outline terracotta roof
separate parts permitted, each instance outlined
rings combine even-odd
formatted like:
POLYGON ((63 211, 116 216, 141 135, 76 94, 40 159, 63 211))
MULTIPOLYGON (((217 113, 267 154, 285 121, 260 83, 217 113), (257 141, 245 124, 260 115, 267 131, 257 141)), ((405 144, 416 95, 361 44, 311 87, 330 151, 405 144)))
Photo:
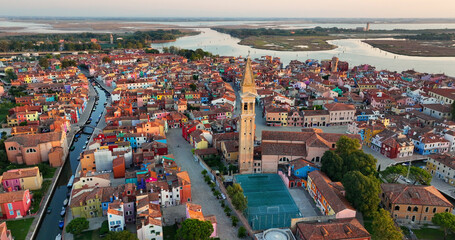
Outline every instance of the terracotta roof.
POLYGON ((177 177, 187 182, 187 183, 191 183, 191 181, 189 176, 187 172, 185 171, 177 173, 177 177))
POLYGON ((0 193, 0 204, 16 202, 22 201, 24 196, 25 192, 30 190, 20 190, 22 191, 6 192, 0 193))
POLYGON ((351 110, 355 110, 355 106, 353 105, 341 103, 329 103, 324 105, 327 110, 332 111, 342 111, 351 110))
POLYGON ((3 173, 3 180, 15 179, 31 177, 39 176, 39 168, 37 167, 32 167, 30 168, 14 169, 3 173))
POLYGON ((4 141, 7 142, 16 142, 21 145, 25 147, 34 147, 41 143, 44 143, 56 141, 60 141, 61 139, 62 133, 60 132, 51 132, 47 133, 34 134, 26 135, 16 135, 4 141))
POLYGON ((326 223, 297 223, 297 229, 303 234, 303 239, 310 240, 336 240, 359 239, 368 238, 371 236, 368 232, 360 223, 356 218, 352 218, 350 219, 336 219, 326 223))
POLYGON ((299 143, 301 144, 295 143, 276 143, 264 142, 260 145, 262 145, 262 155, 278 155, 299 156, 306 156, 307 154, 305 144, 299 143))
POLYGON ((396 184, 390 184, 382 183, 381 186, 383 193, 389 198, 391 203, 398 204, 421 205, 441 206, 453 208, 453 205, 433 186, 416 185, 396 184))

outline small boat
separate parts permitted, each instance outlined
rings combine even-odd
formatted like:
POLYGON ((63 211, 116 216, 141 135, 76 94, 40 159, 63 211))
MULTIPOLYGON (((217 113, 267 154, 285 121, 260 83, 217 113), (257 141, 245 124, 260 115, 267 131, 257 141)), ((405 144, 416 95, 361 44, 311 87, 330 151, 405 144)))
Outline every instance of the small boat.
POLYGON ((70 199, 66 198, 63 203, 64 206, 67 206, 69 200, 70 199))
POLYGON ((60 220, 59 223, 59 228, 62 229, 63 229, 64 225, 64 221, 62 220, 60 220))
POLYGON ((59 214, 63 217, 66 213, 66 211, 65 207, 62 207, 61 213, 59 214))
POLYGON ((76 176, 72 175, 67 185, 68 188, 71 188, 73 184, 75 177, 76 176))
POLYGON ((80 137, 80 133, 79 133, 75 135, 75 138, 79 138, 80 137))
POLYGON ((77 142, 78 140, 78 138, 76 138, 75 137, 74 142, 77 142))
POLYGON ((88 144, 89 141, 88 140, 84 143, 87 144, 88 144))
POLYGON ((86 145, 85 146, 84 144, 83 149, 86 149, 86 145))
POLYGON ((75 147, 73 144, 70 148, 70 151, 72 151, 76 148, 75 147))
POLYGON ((51 206, 50 208, 49 206, 47 209, 47 214, 50 214, 52 210, 51 206))
POLYGON ((81 156, 80 155, 77 159, 77 161, 80 161, 81 160, 81 156))
POLYGON ((62 238, 61 234, 59 233, 55 238, 55 240, 61 240, 62 238))
POLYGON ((87 124, 90 124, 91 122, 91 120, 89 120, 88 119, 87 124))

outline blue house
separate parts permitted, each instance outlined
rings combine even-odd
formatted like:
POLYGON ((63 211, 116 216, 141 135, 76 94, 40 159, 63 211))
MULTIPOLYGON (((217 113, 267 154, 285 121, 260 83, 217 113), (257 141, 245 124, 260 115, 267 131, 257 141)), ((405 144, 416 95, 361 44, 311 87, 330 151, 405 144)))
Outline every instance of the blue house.
POLYGON ((318 170, 318 168, 312 163, 303 159, 297 159, 289 162, 290 170, 291 168, 291 173, 295 176, 306 180, 309 172, 311 172, 315 170, 318 170))

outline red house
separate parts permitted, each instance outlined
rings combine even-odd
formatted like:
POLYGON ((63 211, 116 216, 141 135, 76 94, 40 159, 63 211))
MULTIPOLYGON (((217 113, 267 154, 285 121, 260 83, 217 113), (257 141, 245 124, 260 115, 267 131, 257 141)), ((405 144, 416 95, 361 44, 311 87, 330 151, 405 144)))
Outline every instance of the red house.
POLYGON ((185 124, 183 124, 182 129, 182 134, 183 138, 187 141, 189 141, 190 137, 189 139, 190 133, 191 133, 197 129, 204 129, 204 125, 201 122, 197 121, 192 121, 194 122, 189 122, 185 124))
POLYGON ((0 193, 0 204, 1 212, 0 210, 1 218, 8 219, 12 219, 26 216, 29 209, 31 205, 31 198, 29 190, 20 190, 22 191, 8 192, 0 193))

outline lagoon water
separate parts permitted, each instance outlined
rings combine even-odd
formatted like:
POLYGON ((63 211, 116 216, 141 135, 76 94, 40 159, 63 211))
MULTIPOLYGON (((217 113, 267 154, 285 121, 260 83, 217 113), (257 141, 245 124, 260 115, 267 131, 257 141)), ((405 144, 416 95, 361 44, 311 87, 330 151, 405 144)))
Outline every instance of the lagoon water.
POLYGON ((455 57, 418 57, 398 55, 374 48, 358 39, 347 39, 328 41, 338 47, 336 49, 325 51, 275 51, 271 50, 255 49, 249 46, 238 45, 240 39, 232 37, 229 35, 212 30, 209 28, 198 28, 194 30, 202 32, 199 35, 184 37, 178 39, 174 42, 151 45, 159 50, 165 47, 174 46, 187 49, 195 49, 199 48, 217 54, 227 56, 246 56, 249 52, 252 57, 259 57, 267 55, 281 58, 282 62, 286 65, 292 60, 304 61, 308 59, 315 59, 319 60, 326 59, 330 59, 335 56, 339 58, 343 61, 348 61, 351 67, 356 65, 365 64, 369 64, 374 66, 379 70, 385 69, 399 72, 411 69, 421 72, 434 73, 444 73, 450 76, 455 76, 455 57))

